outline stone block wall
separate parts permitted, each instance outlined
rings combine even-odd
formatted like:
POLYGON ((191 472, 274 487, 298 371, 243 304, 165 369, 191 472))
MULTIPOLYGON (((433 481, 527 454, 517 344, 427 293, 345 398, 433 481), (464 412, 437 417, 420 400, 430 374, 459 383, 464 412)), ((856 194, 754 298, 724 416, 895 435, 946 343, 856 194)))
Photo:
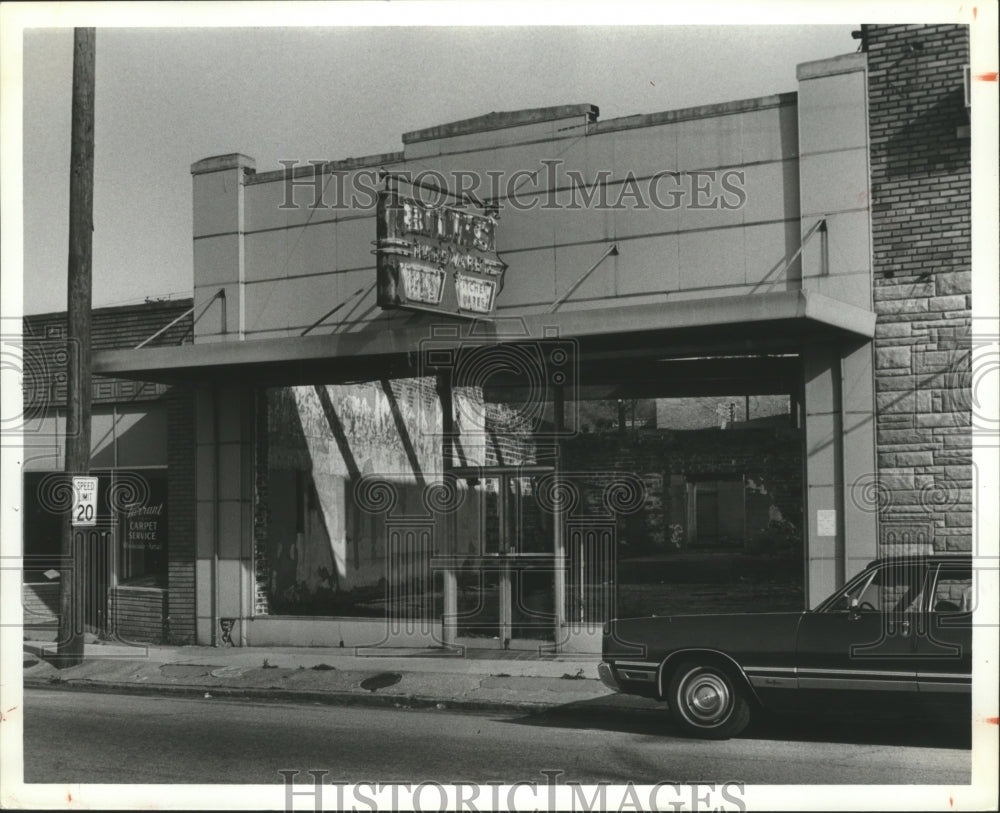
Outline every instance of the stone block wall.
POLYGON ((852 488, 853 496, 879 515, 880 551, 971 550, 973 471, 971 457, 970 363, 971 357, 971 237, 969 116, 964 103, 963 69, 969 62, 968 28, 961 25, 864 25, 862 46, 867 52, 875 308, 878 315, 875 342, 877 476, 874 489, 852 488))

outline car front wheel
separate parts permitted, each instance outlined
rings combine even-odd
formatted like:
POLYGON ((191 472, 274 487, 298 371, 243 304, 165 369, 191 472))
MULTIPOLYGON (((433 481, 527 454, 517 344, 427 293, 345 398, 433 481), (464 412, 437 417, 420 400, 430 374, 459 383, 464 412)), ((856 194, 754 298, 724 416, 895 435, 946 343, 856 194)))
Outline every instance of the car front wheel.
POLYGON ((668 688, 667 701, 674 720, 688 733, 702 738, 723 739, 735 736, 745 729, 750 719, 750 707, 744 688, 733 680, 727 672, 715 665, 688 661, 681 664, 674 673, 668 688))

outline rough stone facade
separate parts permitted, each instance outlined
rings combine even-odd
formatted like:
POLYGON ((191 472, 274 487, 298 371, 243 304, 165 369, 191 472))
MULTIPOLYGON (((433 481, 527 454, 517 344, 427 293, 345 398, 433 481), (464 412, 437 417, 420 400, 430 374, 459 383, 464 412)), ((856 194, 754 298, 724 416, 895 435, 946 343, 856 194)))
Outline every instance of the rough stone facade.
POLYGON ((973 470, 971 455, 971 227, 969 118, 964 99, 963 70, 969 62, 969 37, 966 25, 867 25, 863 27, 863 47, 867 51, 874 276, 874 305, 878 315, 875 343, 877 477, 869 484, 851 483, 853 497, 879 513, 880 548, 884 554, 902 549, 971 550, 973 470))

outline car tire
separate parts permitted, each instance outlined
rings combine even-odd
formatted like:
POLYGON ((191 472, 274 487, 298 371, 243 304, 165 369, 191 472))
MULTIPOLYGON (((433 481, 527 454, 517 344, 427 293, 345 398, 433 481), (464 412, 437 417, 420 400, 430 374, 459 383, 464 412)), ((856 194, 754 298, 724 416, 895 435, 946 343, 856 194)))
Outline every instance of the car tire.
POLYGON ((667 700, 672 718, 687 733, 701 738, 716 739, 726 739, 737 735, 745 729, 750 720, 750 706, 745 688, 725 670, 713 664, 693 661, 687 661, 680 664, 673 674, 668 687, 667 700))

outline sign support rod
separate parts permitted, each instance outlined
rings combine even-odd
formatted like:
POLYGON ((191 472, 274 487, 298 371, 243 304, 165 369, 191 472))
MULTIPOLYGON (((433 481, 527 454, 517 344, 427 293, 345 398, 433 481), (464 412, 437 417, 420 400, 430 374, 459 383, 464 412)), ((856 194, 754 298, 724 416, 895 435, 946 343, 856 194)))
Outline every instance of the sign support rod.
POLYGON ((547 312, 550 314, 555 312, 561 305, 565 303, 580 286, 601 264, 608 256, 617 256, 619 252, 617 243, 613 243, 606 251, 597 262, 576 281, 565 294, 554 302, 547 312))

